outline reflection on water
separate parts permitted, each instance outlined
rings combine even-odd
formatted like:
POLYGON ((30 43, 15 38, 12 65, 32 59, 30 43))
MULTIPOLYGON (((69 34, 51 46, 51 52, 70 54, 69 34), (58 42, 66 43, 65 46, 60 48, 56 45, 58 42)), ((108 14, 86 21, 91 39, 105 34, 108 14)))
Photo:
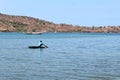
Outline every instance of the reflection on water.
POLYGON ((120 36, 117 34, 90 34, 84 33, 86 34, 80 33, 56 33, 58 34, 51 33, 40 35, 26 35, 17 33, 17 35, 16 35, 12 33, 12 35, 4 34, 2 32, 2 36, 0 33, 0 43, 1 41, 0 50, 0 80, 119 80, 120 78, 120 50, 120 36), (50 48, 42 49, 29 49, 28 46, 31 45, 36 45, 39 40, 41 40, 42 39, 49 47, 50 48), (21 37, 19 39, 18 35, 19 36, 21 37))

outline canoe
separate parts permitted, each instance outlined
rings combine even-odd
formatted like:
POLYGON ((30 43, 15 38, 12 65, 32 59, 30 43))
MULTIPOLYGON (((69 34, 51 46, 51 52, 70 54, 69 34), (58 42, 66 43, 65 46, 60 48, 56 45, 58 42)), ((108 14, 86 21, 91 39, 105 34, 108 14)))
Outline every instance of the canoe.
POLYGON ((31 35, 40 35, 45 32, 26 32, 26 34, 31 35))
POLYGON ((46 47, 35 46, 29 46, 28 48, 34 49, 41 48, 48 48, 46 47))

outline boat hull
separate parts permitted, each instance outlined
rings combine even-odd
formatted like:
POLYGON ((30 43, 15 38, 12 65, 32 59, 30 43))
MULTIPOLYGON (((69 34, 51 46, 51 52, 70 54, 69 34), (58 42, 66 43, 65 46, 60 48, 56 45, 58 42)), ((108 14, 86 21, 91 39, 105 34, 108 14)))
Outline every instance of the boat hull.
POLYGON ((26 32, 26 34, 38 35, 42 34, 42 32, 26 32))
POLYGON ((34 46, 30 46, 27 48, 34 49, 45 48, 47 47, 34 46))

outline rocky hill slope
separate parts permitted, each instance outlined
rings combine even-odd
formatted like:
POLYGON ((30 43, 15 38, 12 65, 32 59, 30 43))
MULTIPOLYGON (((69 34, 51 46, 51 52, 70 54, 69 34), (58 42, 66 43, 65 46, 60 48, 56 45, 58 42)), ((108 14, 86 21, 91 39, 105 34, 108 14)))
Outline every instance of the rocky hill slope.
POLYGON ((52 22, 49 22, 47 21, 34 18, 25 16, 18 16, 8 15, 0 13, 0 31, 3 32, 11 31, 18 32, 120 32, 120 26, 104 26, 96 27, 92 26, 94 27, 79 26, 75 26, 67 24, 56 24, 52 22))

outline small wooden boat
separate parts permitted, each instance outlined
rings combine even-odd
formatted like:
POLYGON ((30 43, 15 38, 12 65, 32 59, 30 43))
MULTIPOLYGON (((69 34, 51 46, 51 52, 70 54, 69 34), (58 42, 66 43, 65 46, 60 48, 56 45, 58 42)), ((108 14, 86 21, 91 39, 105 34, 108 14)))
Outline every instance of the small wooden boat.
POLYGON ((37 46, 29 46, 28 48, 34 49, 41 48, 49 48, 46 46, 41 46, 43 47, 37 46))
POLYGON ((42 32, 26 32, 26 34, 38 35, 42 34, 42 32))

